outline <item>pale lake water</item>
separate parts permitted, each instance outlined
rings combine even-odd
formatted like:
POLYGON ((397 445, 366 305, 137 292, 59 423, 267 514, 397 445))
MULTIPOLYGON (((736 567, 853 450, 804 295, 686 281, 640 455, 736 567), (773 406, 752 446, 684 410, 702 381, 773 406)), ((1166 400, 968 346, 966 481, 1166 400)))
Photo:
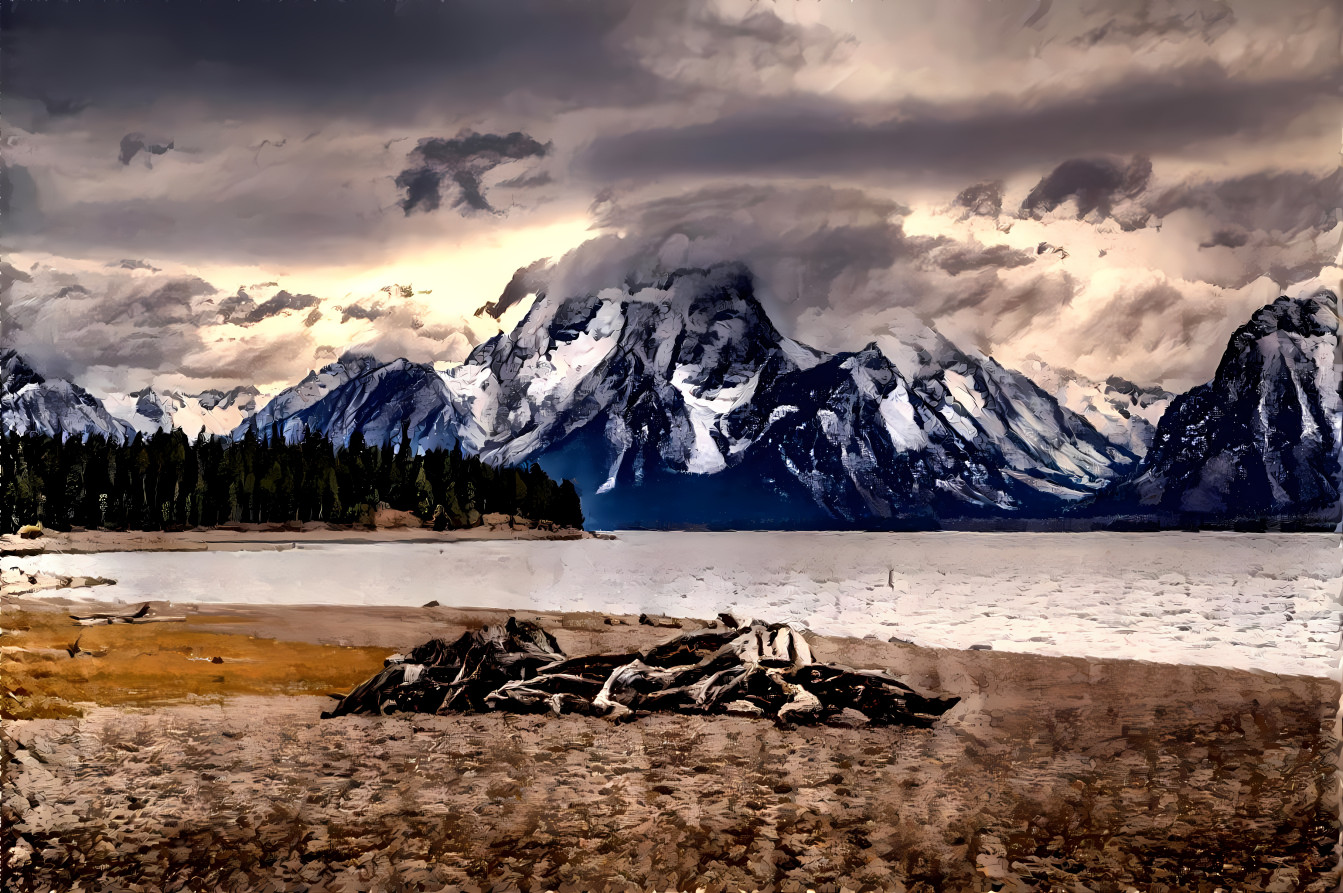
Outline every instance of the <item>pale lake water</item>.
POLYGON ((711 617, 726 609, 740 618, 793 622, 823 634, 903 639, 933 646, 1140 659, 1336 677, 1340 643, 1340 545, 1336 535, 1198 533, 990 533, 622 532, 614 540, 302 545, 279 552, 139 552, 41 556, 22 563, 48 572, 111 577, 118 585, 78 591, 77 595, 130 603, 151 598, 187 603, 418 605, 435 599, 444 605, 711 617))

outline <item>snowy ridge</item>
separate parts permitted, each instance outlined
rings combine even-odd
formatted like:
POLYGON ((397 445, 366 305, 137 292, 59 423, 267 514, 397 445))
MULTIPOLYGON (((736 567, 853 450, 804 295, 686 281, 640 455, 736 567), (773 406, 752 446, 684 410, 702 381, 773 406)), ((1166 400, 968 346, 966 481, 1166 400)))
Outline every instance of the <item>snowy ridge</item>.
POLYGON ((149 388, 123 395, 113 394, 104 398, 103 403, 113 416, 126 422, 136 431, 147 436, 159 431, 178 429, 193 438, 203 433, 209 436, 226 436, 245 420, 263 408, 268 398, 250 384, 227 391, 209 390, 196 394, 182 394, 166 390, 161 393, 149 388))
POLYGON ((1057 369, 1036 358, 1029 358, 1019 370, 1063 406, 1081 416, 1109 441, 1140 458, 1145 455, 1155 435, 1157 424, 1175 395, 1160 388, 1140 386, 1114 375, 1101 384, 1066 369, 1057 369))

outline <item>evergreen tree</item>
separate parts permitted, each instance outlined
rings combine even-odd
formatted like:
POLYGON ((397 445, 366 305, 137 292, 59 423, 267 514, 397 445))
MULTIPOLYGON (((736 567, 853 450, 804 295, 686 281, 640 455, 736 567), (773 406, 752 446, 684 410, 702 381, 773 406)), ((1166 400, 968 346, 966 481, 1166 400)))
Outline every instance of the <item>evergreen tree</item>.
POLYGON ((411 512, 440 530, 478 525, 484 513, 497 512, 568 526, 581 526, 582 516, 577 490, 571 482, 556 484, 536 464, 523 468, 495 468, 476 456, 464 457, 460 447, 417 454, 404 427, 399 448, 393 453, 390 443, 369 446, 357 432, 346 445, 337 447, 312 432, 286 443, 276 426, 264 441, 251 426, 238 441, 199 436, 193 441, 178 429, 116 445, 99 436, 66 440, 38 435, 0 434, 0 532, 12 532, 22 525, 39 522, 54 529, 85 528, 167 530, 243 522, 273 523, 316 520, 339 524, 368 522, 383 499, 395 509, 411 512))

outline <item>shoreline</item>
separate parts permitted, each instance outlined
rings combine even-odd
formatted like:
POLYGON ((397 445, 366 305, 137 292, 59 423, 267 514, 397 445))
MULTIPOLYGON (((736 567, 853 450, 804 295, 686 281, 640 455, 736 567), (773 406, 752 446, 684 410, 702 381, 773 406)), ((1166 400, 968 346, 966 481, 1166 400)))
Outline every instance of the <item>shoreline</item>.
MULTIPOLYGON (((309 645, 388 649, 388 653, 408 651, 434 635, 454 636, 487 624, 501 624, 511 617, 538 623, 557 636, 567 653, 580 655, 600 650, 637 651, 680 634, 718 628, 716 621, 702 618, 658 616, 644 625, 637 615, 614 612, 439 604, 434 601, 421 605, 361 605, 310 603, 195 602, 164 599, 121 599, 111 590, 102 598, 75 591, 94 586, 115 587, 116 580, 81 577, 56 578, 38 573, 38 585, 27 590, 0 592, 0 607, 7 611, 22 610, 62 613, 91 613, 107 609, 109 601, 128 610, 147 603, 152 613, 185 616, 179 630, 235 635, 309 645), (53 586, 53 580, 71 580, 68 596, 53 586)), ((892 636, 887 639, 826 634, 804 629, 818 660, 846 663, 846 655, 857 654, 870 661, 889 660, 891 655, 922 655, 944 661, 956 655, 972 663, 1006 660, 1073 662, 1093 666, 1133 666, 1215 674, 1294 680, 1336 687, 1343 704, 1343 686, 1336 671, 1317 674, 1177 661, 940 645, 892 636)))
POLYGON ((127 680, 187 692, 168 700, 103 684, 79 718, 13 719, 5 736, 20 810, 4 832, 18 875, 43 889, 110 877, 172 887, 186 872, 225 871, 239 858, 252 886, 334 885, 432 890, 510 876, 523 889, 792 889, 834 884, 836 889, 1070 889, 1079 881, 1093 888, 1331 890, 1338 879, 1329 848, 1337 838, 1333 724, 1340 688, 1334 680, 1194 666, 932 648, 873 640, 807 636, 818 660, 892 672, 919 691, 963 698, 934 728, 778 727, 766 721, 727 716, 650 715, 621 726, 589 717, 501 713, 318 718, 324 694, 362 681, 388 654, 511 616, 541 622, 569 656, 646 648, 707 623, 681 619, 682 629, 650 627, 623 615, 486 609, 238 605, 197 606, 182 623, 85 627, 79 658, 52 651, 77 635, 66 617, 77 598, 16 598, 38 650, 2 652, 7 666, 86 674, 90 685, 117 662, 157 660, 173 670, 127 680), (283 808, 296 789, 307 794, 302 814, 283 808), (280 853, 250 850, 256 840, 279 841, 280 853), (28 810, 23 803, 59 801, 60 809, 28 810))
POLYGON ((274 551, 287 549, 299 544, 445 543, 471 541, 544 540, 567 541, 610 537, 610 535, 575 529, 544 530, 525 527, 509 528, 506 523, 455 530, 435 531, 430 528, 402 526, 372 529, 338 528, 317 524, 288 527, 283 525, 241 525, 237 528, 215 528, 180 531, 126 531, 82 530, 66 532, 48 531, 34 539, 25 539, 13 534, 0 536, 0 557, 24 557, 46 554, 92 554, 106 552, 274 551))

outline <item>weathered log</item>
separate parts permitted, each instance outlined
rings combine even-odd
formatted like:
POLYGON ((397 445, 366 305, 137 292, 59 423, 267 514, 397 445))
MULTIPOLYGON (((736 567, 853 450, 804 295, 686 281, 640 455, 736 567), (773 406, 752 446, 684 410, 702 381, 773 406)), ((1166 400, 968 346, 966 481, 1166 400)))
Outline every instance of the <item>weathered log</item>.
POLYGON ((77 625, 88 627, 93 626, 121 624, 139 624, 163 622, 183 622, 187 619, 185 615, 154 615, 156 616, 134 617, 127 616, 123 617, 89 618, 76 620, 77 625))
POLYGON ((740 632, 734 629, 722 631, 716 630, 687 633, 660 644, 644 652, 641 657, 644 663, 650 666, 666 667, 695 663, 716 653, 726 644, 739 636, 740 632))
POLYGON ((93 621, 102 620, 126 620, 143 618, 147 615, 151 607, 150 602, 145 602, 138 609, 128 612, 112 612, 81 615, 69 614, 70 618, 79 621, 89 620, 93 621))
POLYGON ((662 628, 673 628, 678 629, 682 628, 681 622, 673 618, 661 615, 640 614, 638 619, 640 624, 662 628))
POLYGON ((485 697, 486 706, 491 709, 521 712, 552 712, 557 714, 572 712, 592 714, 594 710, 592 702, 603 684, 599 681, 581 676, 560 673, 552 673, 525 680, 515 680, 506 683, 485 697))

